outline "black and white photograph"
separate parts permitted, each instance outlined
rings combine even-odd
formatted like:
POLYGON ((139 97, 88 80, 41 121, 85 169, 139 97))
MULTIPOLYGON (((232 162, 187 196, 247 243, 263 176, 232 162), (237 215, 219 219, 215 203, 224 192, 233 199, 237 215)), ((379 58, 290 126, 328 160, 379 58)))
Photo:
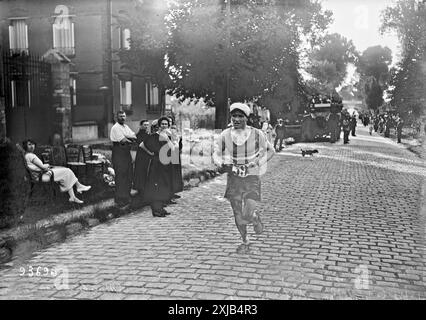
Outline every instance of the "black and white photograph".
POLYGON ((162 300, 155 313, 173 318, 233 317, 266 319, 265 300, 426 300, 426 0, 0 0, 0 300, 162 300))

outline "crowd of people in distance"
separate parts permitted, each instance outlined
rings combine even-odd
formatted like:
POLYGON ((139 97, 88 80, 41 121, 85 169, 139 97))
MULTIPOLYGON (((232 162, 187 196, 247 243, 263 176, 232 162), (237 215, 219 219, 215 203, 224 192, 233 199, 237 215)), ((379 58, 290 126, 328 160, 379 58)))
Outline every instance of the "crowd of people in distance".
POLYGON ((402 134, 402 130, 405 124, 403 118, 397 113, 384 112, 386 113, 378 114, 360 113, 359 118, 362 123, 365 127, 369 126, 369 132, 372 136, 373 131, 382 134, 389 139, 390 133, 391 128, 395 128, 397 136, 397 142, 401 143, 402 134))
POLYGON ((177 194, 183 190, 182 168, 181 163, 182 137, 178 134, 176 127, 171 118, 165 117, 155 120, 150 124, 148 120, 140 120, 140 127, 137 135, 125 124, 126 116, 125 111, 119 111, 117 115, 117 123, 111 128, 110 137, 113 144, 112 161, 115 172, 115 202, 120 208, 124 209, 130 206, 132 188, 136 194, 134 202, 140 205, 146 204, 151 206, 153 217, 164 217, 170 214, 165 209, 165 205, 174 203, 174 199, 180 198, 177 194), (138 147, 133 168, 130 149, 135 143, 138 147))

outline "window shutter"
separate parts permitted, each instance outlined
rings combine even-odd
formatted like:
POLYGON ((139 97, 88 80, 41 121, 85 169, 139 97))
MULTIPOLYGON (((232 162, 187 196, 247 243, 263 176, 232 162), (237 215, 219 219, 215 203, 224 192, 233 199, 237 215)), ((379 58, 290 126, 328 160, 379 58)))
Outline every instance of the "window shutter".
POLYGON ((122 28, 124 29, 120 29, 120 48, 123 49, 130 49, 130 29, 128 28, 122 28))
POLYGON ((132 103, 132 82, 130 81, 126 81, 126 105, 131 105, 132 103))
POLYGON ((9 38, 10 48, 11 50, 20 51, 27 51, 28 49, 28 27, 26 23, 25 19, 17 19, 11 21, 11 25, 9 27, 9 38))
POLYGON ((15 29, 14 26, 10 25, 9 28, 9 48, 12 50, 17 48, 16 41, 15 29))
POLYGON ((145 96, 146 100, 146 105, 149 109, 150 105, 150 83, 148 82, 145 83, 146 87, 146 92, 145 96))
POLYGON ((153 85, 152 90, 152 99, 153 105, 158 105, 159 101, 158 96, 158 87, 155 86, 155 88, 153 85))
POLYGON ((74 24, 69 17, 61 17, 61 22, 59 23, 55 21, 53 25, 53 48, 60 50, 65 54, 74 54, 75 52, 74 28, 74 24))

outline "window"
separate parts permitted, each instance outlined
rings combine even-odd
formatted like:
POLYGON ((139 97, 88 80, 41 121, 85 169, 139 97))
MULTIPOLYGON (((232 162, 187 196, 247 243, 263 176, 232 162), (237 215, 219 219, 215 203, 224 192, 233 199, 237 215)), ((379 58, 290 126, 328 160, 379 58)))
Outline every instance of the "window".
POLYGON ((10 88, 11 90, 11 104, 12 108, 19 107, 31 107, 31 95, 30 80, 24 81, 17 81, 13 80, 12 79, 10 88))
POLYGON ((70 77, 70 90, 71 102, 72 106, 76 106, 77 104, 77 96, 76 79, 74 77, 70 77))
POLYGON ((130 49, 130 29, 128 28, 120 28, 119 38, 120 44, 120 49, 124 49, 126 50, 130 49))
POLYGON ((9 27, 9 43, 11 52, 16 53, 28 53, 28 27, 25 19, 11 19, 9 27))
POLYGON ((151 81, 147 81, 146 84, 146 100, 147 110, 149 111, 156 112, 160 112, 159 95, 159 91, 158 86, 155 86, 151 81))
POLYGON ((120 81, 120 103, 122 107, 127 107, 131 106, 132 102, 132 82, 130 81, 120 81))
POLYGON ((74 23, 72 22, 70 17, 64 16, 54 18, 56 19, 52 26, 53 30, 53 48, 58 50, 62 52, 63 54, 68 55, 74 55, 75 53, 74 27, 74 23))

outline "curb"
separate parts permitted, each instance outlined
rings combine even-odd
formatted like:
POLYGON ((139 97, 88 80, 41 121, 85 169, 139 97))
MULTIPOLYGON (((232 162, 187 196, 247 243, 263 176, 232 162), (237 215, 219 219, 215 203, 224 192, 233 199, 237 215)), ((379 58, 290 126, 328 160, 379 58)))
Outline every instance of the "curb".
MULTIPOLYGON (((421 195, 419 211, 419 218, 421 222, 421 226, 422 230, 420 230, 420 231, 423 236, 423 259, 426 259, 426 178, 424 178, 423 181, 420 195, 421 195)), ((425 161, 426 161, 426 137, 424 137, 422 141, 422 144, 420 148, 420 152, 416 153, 419 157, 425 161)), ((422 269, 424 270, 421 270, 423 281, 426 281, 426 268, 422 269)))
MULTIPOLYGON (((13 265, 13 260, 19 260, 27 258, 35 251, 43 248, 54 243, 61 242, 70 237, 105 222, 131 213, 142 208, 136 208, 124 211, 119 209, 115 206, 114 199, 107 199, 97 203, 83 207, 77 210, 72 210, 38 221, 34 224, 19 226, 3 232, 0 236, 0 268, 3 266, 7 267, 13 265)), ((184 190, 199 186, 203 182, 222 174, 224 171, 221 167, 214 170, 210 169, 190 172, 184 176, 184 190)))

